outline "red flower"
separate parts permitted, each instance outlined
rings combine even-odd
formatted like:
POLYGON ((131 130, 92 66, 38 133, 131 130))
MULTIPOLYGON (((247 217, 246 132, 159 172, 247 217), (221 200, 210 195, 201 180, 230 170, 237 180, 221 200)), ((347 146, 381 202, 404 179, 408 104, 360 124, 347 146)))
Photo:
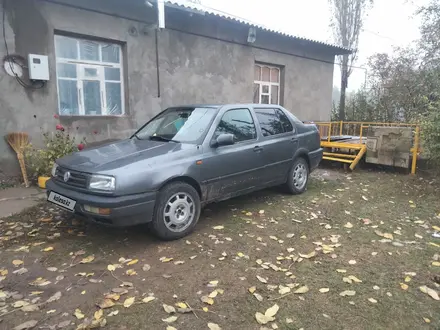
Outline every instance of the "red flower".
POLYGON ((53 118, 54 117, 56 119, 60 118, 59 117, 59 115, 58 114, 54 114, 53 118))
POLYGON ((80 143, 81 144, 78 144, 77 148, 79 149, 77 150, 81 150, 80 151, 84 149, 85 147, 86 146, 82 143, 80 143))
POLYGON ((56 130, 64 131, 65 130, 63 126, 61 124, 57 124, 56 126, 56 130))

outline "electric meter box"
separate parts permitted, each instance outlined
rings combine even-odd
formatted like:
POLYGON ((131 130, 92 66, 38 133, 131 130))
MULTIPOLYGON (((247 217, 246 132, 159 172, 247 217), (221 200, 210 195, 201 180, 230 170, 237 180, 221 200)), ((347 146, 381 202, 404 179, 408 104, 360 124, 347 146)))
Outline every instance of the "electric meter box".
POLYGON ((48 81, 49 79, 49 75, 48 56, 42 55, 33 54, 29 54, 28 57, 29 79, 32 80, 48 81))

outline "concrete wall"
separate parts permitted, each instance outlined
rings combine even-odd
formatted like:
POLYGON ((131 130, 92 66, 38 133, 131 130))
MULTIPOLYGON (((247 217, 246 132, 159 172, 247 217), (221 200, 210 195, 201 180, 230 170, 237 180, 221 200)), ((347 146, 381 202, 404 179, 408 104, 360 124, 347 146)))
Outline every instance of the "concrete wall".
MULTIPOLYGON (((248 28, 236 22, 230 22, 208 15, 192 15, 176 9, 167 9, 167 29, 158 33, 160 84, 160 97, 158 97, 154 19, 154 12, 145 8, 145 13, 139 13, 141 7, 130 7, 124 12, 114 10, 112 1, 103 2, 98 7, 102 13, 44 1, 26 0, 6 0, 6 14, 5 29, 9 52, 27 57, 28 53, 47 54, 49 58, 50 80, 42 90, 26 90, 0 68, 0 137, 11 131, 28 131, 35 145, 40 143, 41 130, 52 130, 59 121, 53 117, 57 112, 57 96, 54 43, 54 32, 68 33, 117 41, 124 45, 126 114, 120 117, 62 117, 58 120, 80 137, 86 136, 88 141, 127 137, 135 129, 162 109, 172 105, 194 103, 253 102, 253 68, 255 61, 283 66, 284 90, 282 104, 303 120, 330 120, 333 65, 334 56, 319 45, 306 45, 286 37, 277 38, 266 32, 257 31, 257 41, 252 48, 246 42, 248 28), (134 28, 138 32, 134 35, 128 32, 134 28), (104 13, 117 13, 118 17, 104 13)), ((17 173, 18 167, 13 152, 1 137, 0 142, 0 173, 17 173)), ((0 41, 0 59, 6 54, 4 43, 0 41)), ((87 3, 81 0, 75 4, 87 3)))

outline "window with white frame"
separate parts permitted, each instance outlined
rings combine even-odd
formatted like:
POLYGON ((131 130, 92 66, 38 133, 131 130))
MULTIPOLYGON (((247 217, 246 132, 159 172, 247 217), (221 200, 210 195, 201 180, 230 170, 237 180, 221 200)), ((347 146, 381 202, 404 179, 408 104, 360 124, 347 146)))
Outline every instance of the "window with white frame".
POLYGON ((262 104, 280 104, 280 69, 279 67, 262 64, 255 64, 254 69, 254 98, 252 102, 262 104))
POLYGON ((81 115, 124 115, 124 96, 122 64, 122 50, 120 45, 112 43, 101 42, 64 36, 55 35, 56 65, 59 115, 81 115))

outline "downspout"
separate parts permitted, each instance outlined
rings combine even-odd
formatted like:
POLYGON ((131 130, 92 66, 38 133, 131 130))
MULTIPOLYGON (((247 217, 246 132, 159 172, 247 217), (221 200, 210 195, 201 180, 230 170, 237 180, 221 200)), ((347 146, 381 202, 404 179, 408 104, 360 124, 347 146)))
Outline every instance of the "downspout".
POLYGON ((157 93, 159 99, 161 97, 160 80, 160 70, 159 55, 159 51, 158 36, 160 29, 165 28, 165 7, 164 0, 158 0, 157 3, 157 26, 155 32, 155 38, 156 58, 157 80, 157 89, 158 87, 157 93))

